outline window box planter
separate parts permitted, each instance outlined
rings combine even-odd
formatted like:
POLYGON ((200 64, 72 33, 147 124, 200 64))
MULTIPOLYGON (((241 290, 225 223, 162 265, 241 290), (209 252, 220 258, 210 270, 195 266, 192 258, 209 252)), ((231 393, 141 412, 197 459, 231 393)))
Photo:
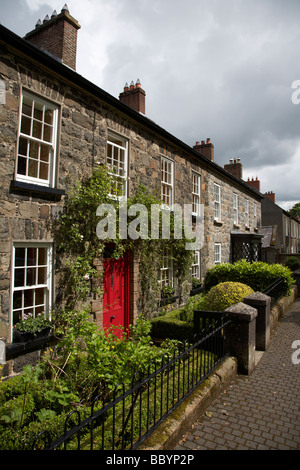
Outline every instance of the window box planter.
POLYGON ((162 297, 160 301, 160 307, 170 304, 176 301, 179 297, 177 294, 176 296, 162 297))
POLYGON ((205 288, 200 285, 193 287, 190 291, 190 296, 192 296, 196 295, 200 293, 204 290, 204 289, 205 288))
POLYGON ((20 331, 16 329, 13 332, 13 342, 16 343, 24 343, 36 340, 37 339, 45 338, 49 336, 51 331, 51 327, 47 327, 35 333, 30 332, 26 332, 20 331))

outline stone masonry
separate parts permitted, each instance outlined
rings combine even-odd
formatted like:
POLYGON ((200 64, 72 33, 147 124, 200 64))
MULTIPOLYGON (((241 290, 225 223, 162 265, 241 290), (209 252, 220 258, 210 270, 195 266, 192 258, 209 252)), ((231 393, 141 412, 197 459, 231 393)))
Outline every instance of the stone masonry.
MULTIPOLYGON (((0 191, 0 250, 1 256, 0 293, 1 297, 0 312, 0 336, 10 342, 11 314, 11 264, 12 242, 17 241, 53 241, 49 224, 51 217, 61 210, 68 190, 76 181, 91 174, 93 166, 106 161, 106 143, 110 131, 125 138, 129 142, 128 163, 128 194, 132 195, 141 183, 160 196, 161 174, 161 157, 165 156, 174 162, 174 202, 181 205, 192 202, 192 170, 201 175, 201 201, 204 206, 204 245, 201 251, 201 277, 214 263, 214 243, 222 243, 222 262, 230 261, 230 234, 234 229, 241 232, 254 231, 253 204, 257 204, 257 214, 260 215, 260 198, 253 190, 227 173, 216 164, 200 156, 193 150, 154 124, 150 124, 145 117, 133 112, 113 98, 107 98, 92 84, 80 81, 76 73, 59 64, 60 69, 50 57, 44 62, 33 59, 24 45, 24 51, 19 51, 0 36, 0 79, 5 86, 5 98, 0 107, 1 136, 0 157, 1 182, 0 191), (59 110, 59 128, 57 150, 57 165, 53 190, 24 189, 15 184, 15 172, 21 95, 23 90, 27 90, 56 104, 59 110), (213 182, 221 186, 221 221, 214 223, 213 182), (240 226, 236 228, 233 223, 233 192, 238 193, 240 226), (246 228, 244 222, 244 198, 249 200, 250 225, 246 228)), ((131 265, 132 283, 130 304, 131 308, 130 317, 132 321, 139 312, 138 303, 139 294, 138 269, 131 265)), ((98 323, 101 327, 101 302, 94 302, 94 309, 99 317, 98 323)), ((57 272, 54 286, 58 280, 57 272)))

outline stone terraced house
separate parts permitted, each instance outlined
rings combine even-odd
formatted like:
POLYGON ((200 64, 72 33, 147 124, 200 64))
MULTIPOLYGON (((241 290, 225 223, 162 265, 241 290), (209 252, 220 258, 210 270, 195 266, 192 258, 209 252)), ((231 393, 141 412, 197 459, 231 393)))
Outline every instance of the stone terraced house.
MULTIPOLYGON (((55 12, 36 25, 35 29, 22 38, 0 25, 0 113, 1 131, 0 164, 1 171, 0 202, 1 301, 0 310, 0 339, 8 346, 13 344, 13 324, 28 311, 35 315, 55 308, 57 276, 55 269, 54 241, 48 225, 49 220, 62 209, 68 188, 75 180, 91 174, 94 165, 100 161, 113 168, 124 182, 124 194, 132 195, 140 183, 160 192, 162 200, 168 204, 204 204, 204 242, 201 251, 195 253, 192 275, 201 280, 208 269, 218 263, 232 261, 242 258, 259 259, 261 237, 259 233, 262 195, 233 173, 239 162, 233 161, 223 168, 214 162, 214 147, 209 138, 190 147, 148 118, 145 113, 145 92, 138 81, 125 86, 118 99, 76 73, 76 53, 77 35, 80 25, 70 14, 66 5, 59 14, 55 12)), ((126 327, 140 313, 139 306, 140 287, 137 262, 134 252, 120 260, 121 276, 113 282, 117 290, 114 294, 122 307, 116 320, 126 327)), ((100 327, 113 323, 114 312, 103 305, 103 299, 95 298, 91 300, 94 318, 100 327)), ((158 269, 159 281, 167 280, 179 289, 167 255, 158 269)))

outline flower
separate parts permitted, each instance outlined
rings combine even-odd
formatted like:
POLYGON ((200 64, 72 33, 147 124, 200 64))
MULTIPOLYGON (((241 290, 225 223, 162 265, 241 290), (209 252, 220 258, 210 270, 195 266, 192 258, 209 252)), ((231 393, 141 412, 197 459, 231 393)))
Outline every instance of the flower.
POLYGON ((34 317, 32 313, 27 313, 29 314, 24 314, 23 318, 21 321, 14 325, 14 329, 23 332, 33 333, 35 335, 42 330, 46 328, 51 328, 51 321, 46 318, 44 314, 39 314, 34 317))
POLYGON ((86 274, 83 276, 84 280, 89 280, 89 276, 90 275, 86 274))

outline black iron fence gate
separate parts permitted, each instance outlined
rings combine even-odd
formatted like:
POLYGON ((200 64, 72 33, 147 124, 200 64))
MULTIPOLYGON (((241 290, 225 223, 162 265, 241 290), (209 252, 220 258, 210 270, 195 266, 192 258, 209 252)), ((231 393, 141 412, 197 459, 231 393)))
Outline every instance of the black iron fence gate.
POLYGON ((220 315, 211 321, 199 326, 199 330, 196 334, 194 344, 187 343, 170 358, 165 354, 159 368, 154 364, 149 365, 147 376, 143 377, 137 372, 132 379, 131 389, 125 390, 124 384, 120 383, 116 386, 108 403, 103 402, 101 396, 96 397, 92 405, 90 416, 82 421, 78 408, 71 412, 66 419, 63 435, 53 441, 49 431, 43 431, 35 438, 32 448, 50 450, 58 449, 113 450, 121 450, 136 449, 182 401, 194 391, 228 355, 228 345, 227 341, 230 321, 227 315, 220 315))

